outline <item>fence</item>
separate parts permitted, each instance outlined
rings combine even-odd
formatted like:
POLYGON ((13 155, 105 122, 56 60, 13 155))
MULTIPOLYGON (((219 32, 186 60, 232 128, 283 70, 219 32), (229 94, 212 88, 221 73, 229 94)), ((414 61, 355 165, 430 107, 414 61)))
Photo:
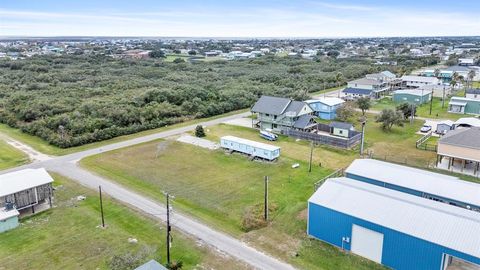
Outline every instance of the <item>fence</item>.
POLYGON ((308 140, 318 144, 322 144, 347 149, 352 147, 358 143, 361 139, 362 134, 358 132, 349 138, 344 138, 327 135, 313 133, 300 131, 296 130, 287 130, 283 132, 285 135, 293 137, 300 139, 308 140))
POLYGON ((344 175, 344 168, 342 168, 337 170, 325 177, 321 179, 314 184, 314 191, 316 191, 327 179, 331 178, 340 177, 344 175))
POLYGON ((432 136, 432 131, 430 131, 418 140, 416 142, 416 148, 419 149, 423 150, 436 152, 437 150, 437 145, 435 144, 429 144, 425 142, 432 136))

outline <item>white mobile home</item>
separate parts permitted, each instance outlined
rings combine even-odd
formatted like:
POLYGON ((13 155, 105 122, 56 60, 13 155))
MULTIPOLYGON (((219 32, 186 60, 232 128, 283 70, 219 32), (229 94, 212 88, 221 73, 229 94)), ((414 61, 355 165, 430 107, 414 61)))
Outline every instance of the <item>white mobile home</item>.
POLYGON ((274 160, 279 157, 280 153, 280 147, 258 142, 232 136, 225 136, 221 138, 221 147, 227 149, 247 154, 253 157, 257 157, 262 158, 268 160, 274 160))

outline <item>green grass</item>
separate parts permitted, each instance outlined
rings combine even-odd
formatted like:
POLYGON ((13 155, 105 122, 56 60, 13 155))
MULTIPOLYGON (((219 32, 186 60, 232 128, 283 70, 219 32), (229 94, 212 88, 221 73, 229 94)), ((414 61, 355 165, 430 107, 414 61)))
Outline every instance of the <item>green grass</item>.
POLYGON ((473 87, 474 88, 480 88, 480 82, 476 81, 475 82, 474 81, 472 85, 473 87))
MULTIPOLYGON (((152 219, 141 215, 117 203, 106 195, 104 199, 105 217, 107 228, 103 229, 97 227, 100 223, 100 214, 97 194, 59 175, 53 174, 57 188, 55 192, 55 208, 22 220, 19 228, 0 234, 0 269, 107 269, 112 256, 136 251, 148 247, 146 260, 153 258, 160 262, 165 263, 165 248, 164 236, 165 228, 152 219), (87 199, 83 201, 76 201, 77 195, 86 195, 87 199), (138 244, 132 244, 127 241, 130 237, 138 239, 138 244)), ((174 231, 175 242, 172 247, 172 259, 184 261, 185 269, 193 269, 198 264, 215 267, 229 261, 220 258, 212 252, 197 246, 194 241, 174 231)))
POLYGON ((318 91, 316 92, 309 93, 310 96, 314 96, 335 91, 341 89, 345 87, 345 85, 340 86, 331 88, 326 88, 328 89, 318 91))
POLYGON ((207 118, 196 119, 173 125, 150 130, 148 130, 132 134, 117 137, 107 140, 96 142, 80 146, 68 148, 60 148, 50 144, 44 140, 38 137, 25 133, 18 129, 12 128, 4 124, 0 124, 0 133, 3 133, 16 140, 23 142, 38 151, 50 155, 65 155, 106 145, 131 139, 156 133, 201 122, 215 119, 247 111, 246 109, 242 110, 234 111, 224 114, 207 118))
MULTIPOLYGON (((430 114, 430 102, 417 107, 417 116, 432 119, 446 119, 457 120, 465 115, 459 114, 450 113, 446 110, 448 110, 448 105, 449 99, 445 100, 444 108, 442 108, 442 103, 441 98, 434 97, 432 107, 432 114, 430 114)), ((374 110, 380 111, 384 109, 393 109, 397 106, 390 97, 386 97, 375 102, 371 109, 374 110)))
MULTIPOLYGON (((213 151, 182 143, 161 140, 89 157, 81 161, 81 165, 150 197, 157 200, 163 197, 162 191, 167 190, 176 196, 174 206, 208 224, 226 232, 304 269, 382 269, 380 266, 359 257, 345 254, 335 248, 321 242, 309 239, 306 235, 306 202, 313 192, 313 184, 333 170, 314 165, 311 174, 307 170, 308 166, 309 144, 305 142, 296 142, 288 138, 282 137, 275 143, 282 146, 281 158, 276 163, 264 163, 249 161, 247 157, 238 154, 228 155, 221 150, 213 151), (269 195, 270 203, 276 208, 270 215, 271 221, 268 227, 248 232, 242 230, 242 220, 248 208, 260 206, 263 201, 263 175, 270 175, 269 195), (157 155, 157 146, 162 143, 164 150, 157 155), (291 164, 299 162, 300 168, 292 169, 291 164)), ((207 139, 215 140, 224 133, 241 134, 245 137, 260 140, 256 132, 245 128, 223 125, 207 128, 207 139)), ((331 149, 329 155, 341 157, 346 153, 350 161, 354 155, 344 150, 331 149)), ((314 150, 319 159, 324 148, 319 147, 314 150)), ((341 166, 333 163, 335 158, 329 157, 332 161, 331 166, 341 166)))
POLYGON ((6 142, 0 139, 0 170, 1 170, 22 165, 28 163, 30 161, 27 155, 6 143, 6 142))

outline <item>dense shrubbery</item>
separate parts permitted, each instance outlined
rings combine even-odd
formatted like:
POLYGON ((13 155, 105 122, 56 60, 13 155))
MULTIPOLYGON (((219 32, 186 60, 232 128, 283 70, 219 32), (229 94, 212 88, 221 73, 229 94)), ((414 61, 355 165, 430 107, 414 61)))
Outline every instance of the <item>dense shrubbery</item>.
POLYGON ((69 147, 106 139, 122 135, 163 126, 194 118, 211 116, 251 106, 260 95, 264 94, 286 96, 299 99, 305 98, 307 93, 320 90, 325 86, 332 87, 336 85, 335 77, 338 72, 342 73, 345 80, 356 78, 370 72, 379 71, 381 67, 370 65, 369 60, 343 60, 325 59, 314 61, 284 58, 266 57, 243 61, 224 61, 189 63, 167 63, 162 60, 122 60, 101 56, 65 56, 61 57, 44 56, 15 61, 0 60, 0 121, 23 131, 40 137, 55 145, 62 147, 69 147))

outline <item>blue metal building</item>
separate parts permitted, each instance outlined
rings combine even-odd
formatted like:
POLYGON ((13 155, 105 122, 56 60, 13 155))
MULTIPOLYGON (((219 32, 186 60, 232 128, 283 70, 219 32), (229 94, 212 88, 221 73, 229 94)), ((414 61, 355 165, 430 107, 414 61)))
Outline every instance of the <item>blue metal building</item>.
POLYGON ((331 97, 323 97, 325 98, 314 99, 305 101, 314 111, 317 116, 322 119, 328 120, 332 120, 336 118, 336 111, 345 101, 339 98, 331 97))
POLYGON ((268 160, 274 160, 280 156, 280 147, 258 142, 232 136, 225 136, 221 138, 221 147, 227 149, 247 154, 253 157, 257 157, 262 158, 268 160))
MULTIPOLYGON (((346 173, 347 177, 329 179, 314 193, 308 202, 308 234, 313 237, 392 268, 400 270, 425 270, 480 269, 480 212, 427 197, 420 196, 409 191, 419 186, 409 185, 405 189, 388 187, 389 181, 361 176, 357 167, 346 173), (379 182, 363 181, 368 178, 379 182), (348 178, 354 176, 358 177, 356 179, 348 178)), ((402 174, 406 182, 396 184, 400 186, 407 182, 421 182, 423 179, 411 179, 414 173, 408 171, 402 174)), ((363 169, 382 177, 384 168, 376 168, 373 163, 363 169)), ((440 181, 443 188, 454 185, 461 180, 444 179, 440 181)), ((460 201, 468 198, 468 196, 456 199, 460 201)), ((369 165, 360 163, 355 166, 364 166, 369 165)), ((445 197, 455 197, 454 193, 445 197)), ((430 172, 424 171, 425 176, 430 172)), ((458 183, 462 189, 462 183, 458 183)))

